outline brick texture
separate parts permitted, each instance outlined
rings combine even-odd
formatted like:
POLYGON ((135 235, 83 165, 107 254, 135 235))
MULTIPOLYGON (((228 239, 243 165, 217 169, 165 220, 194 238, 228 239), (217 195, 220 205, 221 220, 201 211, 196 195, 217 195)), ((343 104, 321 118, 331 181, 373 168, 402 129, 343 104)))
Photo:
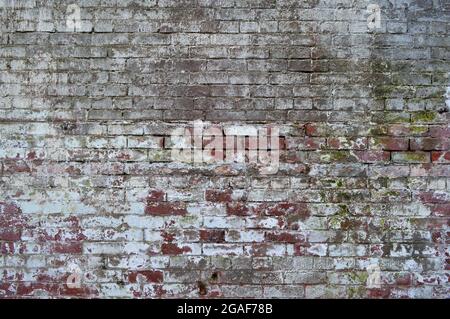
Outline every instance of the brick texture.
MULTIPOLYGON (((0 0, 0 298, 172 298, 176 297, 195 298, 449 298, 450 128, 448 107, 450 103, 450 5, 446 0, 356 0, 84 0, 78 1, 0 0), (247 126, 277 126, 280 130, 280 163, 276 174, 262 174, 253 164, 236 162, 196 163, 174 161, 171 152, 177 145, 169 135, 175 128, 190 131, 193 120, 202 120, 223 130, 245 130, 247 126), (367 7, 373 3, 379 5, 381 21, 375 29, 369 29, 367 7)), ((210 143, 204 136, 200 148, 210 143)))

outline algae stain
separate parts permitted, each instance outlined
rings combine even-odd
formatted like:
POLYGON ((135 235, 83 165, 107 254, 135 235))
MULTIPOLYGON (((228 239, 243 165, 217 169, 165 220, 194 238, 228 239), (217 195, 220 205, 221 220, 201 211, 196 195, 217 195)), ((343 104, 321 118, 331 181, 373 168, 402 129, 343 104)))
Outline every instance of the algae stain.
POLYGON ((347 223, 346 222, 350 214, 350 212, 347 206, 348 205, 343 205, 339 205, 339 208, 336 214, 331 217, 329 221, 331 227, 335 229, 340 228, 342 228, 342 225, 347 223))
POLYGON ((423 111, 419 112, 416 112, 412 113, 412 116, 411 121, 414 122, 433 122, 436 118, 436 113, 432 111, 423 111))

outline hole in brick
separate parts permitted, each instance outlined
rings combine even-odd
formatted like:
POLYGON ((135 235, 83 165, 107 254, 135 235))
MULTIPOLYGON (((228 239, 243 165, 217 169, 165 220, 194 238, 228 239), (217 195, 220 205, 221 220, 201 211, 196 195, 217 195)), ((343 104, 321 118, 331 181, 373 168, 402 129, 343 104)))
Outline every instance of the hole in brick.
POLYGON ((207 294, 207 288, 205 283, 201 281, 198 281, 197 283, 199 294, 199 295, 203 295, 202 296, 207 294))
POLYGON ((441 107, 438 109, 438 113, 440 114, 449 112, 449 109, 446 107, 441 107))
POLYGON ((213 272, 211 276, 211 280, 213 281, 217 281, 219 276, 220 275, 216 272, 213 272))
POLYGON ((67 122, 63 122, 60 126, 60 128, 64 131, 71 131, 75 129, 76 128, 76 124, 75 123, 67 122))

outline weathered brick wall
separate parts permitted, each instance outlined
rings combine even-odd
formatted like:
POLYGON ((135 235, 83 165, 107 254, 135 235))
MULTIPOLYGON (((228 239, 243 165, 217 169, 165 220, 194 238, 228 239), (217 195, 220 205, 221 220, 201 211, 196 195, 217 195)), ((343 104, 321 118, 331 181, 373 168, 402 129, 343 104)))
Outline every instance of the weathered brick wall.
POLYGON ((450 3, 446 0, 86 0, 76 1, 0 0, 0 297, 8 297, 260 297, 341 297, 449 298, 448 226, 450 207, 450 128, 449 124, 450 84, 450 3), (193 120, 209 121, 226 130, 242 131, 254 125, 280 128, 280 162, 277 174, 264 174, 252 163, 177 163, 171 156, 173 128, 191 128, 193 120), (367 7, 371 4, 380 5, 381 26, 369 29, 367 7))

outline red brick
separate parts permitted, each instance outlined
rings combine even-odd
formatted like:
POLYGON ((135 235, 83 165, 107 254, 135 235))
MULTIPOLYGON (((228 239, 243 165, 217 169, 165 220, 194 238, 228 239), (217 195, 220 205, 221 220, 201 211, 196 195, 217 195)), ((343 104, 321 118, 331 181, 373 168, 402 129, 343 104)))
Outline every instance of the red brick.
POLYGON ((21 235, 22 231, 20 229, 6 228, 8 229, 2 228, 0 228, 0 240, 9 241, 18 241, 21 239, 21 235))
POLYGON ((155 202, 164 201, 165 199, 165 192, 160 190, 154 190, 150 191, 147 197, 147 201, 150 202, 155 202))
POLYGON ((413 150, 422 150, 426 151, 437 150, 441 150, 446 151, 450 149, 450 142, 449 138, 432 138, 426 137, 428 138, 415 138, 411 139, 410 144, 410 149, 413 150))
POLYGON ((387 151, 395 151, 408 150, 409 144, 409 139, 407 138, 384 137, 375 137, 377 138, 372 138, 369 140, 369 144, 371 149, 379 149, 387 151))
POLYGON ((441 217, 450 216, 450 203, 444 203, 442 204, 436 204, 431 206, 431 209, 433 213, 433 215, 441 217))
POLYGON ((430 138, 431 137, 442 138, 450 138, 450 126, 430 126, 429 131, 430 138))
POLYGON ((22 213, 20 209, 16 204, 12 203, 4 202, 0 202, 0 240, 11 241, 20 241, 23 230, 27 227, 27 219, 22 213))
POLYGON ((204 242, 216 243, 220 243, 225 241, 225 231, 223 230, 200 230, 200 240, 204 242))
POLYGON ((370 151, 355 151, 353 154, 357 157, 359 162, 366 163, 389 162, 390 158, 390 152, 386 151, 381 151, 374 150, 370 151))
POLYGON ((70 288, 66 286, 68 285, 62 285, 59 290, 59 295, 62 296, 66 297, 87 298, 92 298, 98 296, 98 290, 94 287, 88 286, 84 283, 83 282, 83 286, 79 288, 70 288))
POLYGON ((375 288, 371 289, 368 289, 368 297, 371 298, 379 298, 384 299, 389 298, 389 297, 391 293, 390 288, 375 288))
POLYGON ((259 215, 276 216, 297 216, 303 219, 309 218, 310 213, 308 209, 307 204, 303 203, 296 203, 281 202, 277 203, 265 203, 261 204, 254 209, 259 215))
POLYGON ((17 289, 17 295, 20 296, 30 296, 37 291, 37 292, 41 291, 45 291, 47 293, 51 296, 58 296, 60 288, 59 284, 53 283, 48 283, 28 282, 22 282, 18 284, 17 289))
POLYGON ((418 194, 418 198, 424 203, 431 203, 444 204, 448 204, 450 200, 450 194, 442 192, 434 192, 428 191, 430 192, 421 192, 418 194))
POLYGON ((251 215, 251 212, 249 208, 246 203, 238 202, 234 202, 236 203, 227 203, 226 206, 226 210, 228 215, 245 216, 251 215))
POLYGON ((450 163, 450 151, 433 151, 431 154, 431 156, 432 162, 445 163, 450 163))
POLYGON ((131 283, 140 283, 140 278, 143 278, 145 282, 152 283, 162 283, 163 281, 163 273, 162 271, 152 270, 140 270, 136 271, 133 271, 129 272, 128 277, 128 281, 131 283))
POLYGON ((397 285, 404 286, 408 286, 412 284, 412 278, 411 274, 407 273, 409 274, 402 274, 395 279, 395 284, 397 285))
POLYGON ((304 235, 284 232, 276 233, 278 232, 266 232, 265 237, 268 242, 281 242, 290 243, 305 242, 306 239, 304 235))
POLYGON ((82 252, 82 243, 80 242, 56 242, 51 244, 51 252, 53 253, 68 254, 81 254, 82 252))
POLYGON ((146 207, 144 212, 148 215, 162 216, 179 215, 187 215, 186 204, 182 202, 154 202, 156 203, 149 202, 146 207))
POLYGON ((163 243, 161 247, 161 250, 162 254, 167 255, 179 255, 187 252, 191 252, 192 251, 190 247, 186 246, 182 247, 180 247, 176 244, 172 243, 163 243))
POLYGON ((232 199, 232 194, 233 194, 232 190, 217 190, 207 189, 205 193, 205 197, 206 201, 215 202, 230 202, 234 199, 232 199))

